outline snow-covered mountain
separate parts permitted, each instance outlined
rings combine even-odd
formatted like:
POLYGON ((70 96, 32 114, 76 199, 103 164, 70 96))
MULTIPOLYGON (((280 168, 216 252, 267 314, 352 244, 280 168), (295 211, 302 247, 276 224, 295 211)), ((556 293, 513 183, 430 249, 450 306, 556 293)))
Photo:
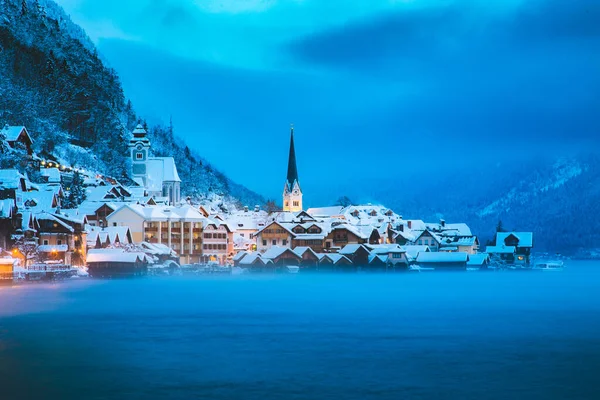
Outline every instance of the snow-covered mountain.
POLYGON ((491 167, 451 173, 447 175, 441 172, 437 178, 429 180, 427 184, 406 182, 401 187, 411 187, 412 190, 404 191, 401 197, 394 197, 392 193, 381 193, 379 199, 407 218, 423 218, 433 220, 443 218, 449 221, 463 221, 469 224, 474 232, 480 235, 482 244, 491 239, 499 220, 506 230, 534 231, 536 251, 555 252, 584 256, 600 248, 600 155, 586 155, 574 157, 563 157, 556 159, 539 159, 511 164, 505 163, 491 167))
MULTIPOLYGON (((35 141, 35 150, 45 158, 58 160, 72 166, 98 171, 109 176, 125 180, 129 170, 127 145, 131 131, 138 120, 132 104, 126 100, 117 73, 103 63, 92 43, 81 28, 72 22, 60 7, 51 0, 0 0, 0 124, 25 125, 35 141)), ((152 147, 156 155, 173 155, 178 165, 182 182, 183 194, 199 197, 215 194, 235 198, 248 205, 263 204, 265 200, 261 196, 232 181, 214 168, 194 151, 188 148, 172 127, 149 126, 149 136, 157 144, 152 147)))

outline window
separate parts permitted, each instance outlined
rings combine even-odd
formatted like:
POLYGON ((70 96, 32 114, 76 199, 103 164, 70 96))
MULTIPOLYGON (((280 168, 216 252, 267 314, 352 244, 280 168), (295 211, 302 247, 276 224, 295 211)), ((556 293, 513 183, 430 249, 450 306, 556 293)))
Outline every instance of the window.
POLYGON ((117 223, 115 222, 113 222, 113 227, 116 227, 117 225, 117 223))
POLYGON ((58 239, 57 241, 57 245, 62 245, 62 240, 58 239))
POLYGON ((245 237, 245 234, 244 233, 240 233, 241 238, 242 237, 245 237))
POLYGON ((212 238, 212 234, 210 233, 204 233, 204 238, 208 239, 212 238))
POLYGON ((49 244, 48 240, 43 240, 43 245, 48 245, 49 244))
POLYGON ((275 245, 273 246, 277 245, 277 240, 272 240, 272 245, 275 245))
POLYGON ((293 203, 294 207, 299 207, 299 201, 294 201, 293 203))
POLYGON ((262 242, 263 246, 267 246, 267 240, 263 240, 262 242))
POLYGON ((138 160, 142 160, 143 158, 143 153, 138 153, 140 152, 136 153, 136 159, 138 160))
POLYGON ((287 240, 283 239, 285 240, 282 240, 282 245, 285 246, 287 245, 287 240))

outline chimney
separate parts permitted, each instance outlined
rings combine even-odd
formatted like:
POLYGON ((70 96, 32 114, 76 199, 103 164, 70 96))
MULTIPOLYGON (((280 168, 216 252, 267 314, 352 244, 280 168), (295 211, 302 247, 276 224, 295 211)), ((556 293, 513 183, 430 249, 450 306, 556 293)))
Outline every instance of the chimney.
POLYGON ((407 223, 408 229, 412 229, 412 221, 408 220, 410 221, 407 221, 407 223))
POLYGON ((440 219, 440 224, 442 228, 445 228, 446 224, 446 221, 444 219, 440 219))
POLYGON ((249 211, 249 207, 248 206, 244 206, 244 212, 248 213, 247 212, 249 211))
POLYGON ((254 210, 255 212, 259 212, 260 211, 260 207, 259 205, 255 205, 254 210))

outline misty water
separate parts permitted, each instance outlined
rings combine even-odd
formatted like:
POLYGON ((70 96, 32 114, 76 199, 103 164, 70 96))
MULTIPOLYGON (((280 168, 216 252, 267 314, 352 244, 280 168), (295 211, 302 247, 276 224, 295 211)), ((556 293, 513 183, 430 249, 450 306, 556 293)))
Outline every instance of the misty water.
POLYGON ((173 277, 107 281, 75 280, 48 284, 28 284, 0 288, 0 398, 111 399, 422 399, 600 399, 600 262, 571 262, 563 272, 420 273, 391 275, 348 274, 211 277, 173 277))

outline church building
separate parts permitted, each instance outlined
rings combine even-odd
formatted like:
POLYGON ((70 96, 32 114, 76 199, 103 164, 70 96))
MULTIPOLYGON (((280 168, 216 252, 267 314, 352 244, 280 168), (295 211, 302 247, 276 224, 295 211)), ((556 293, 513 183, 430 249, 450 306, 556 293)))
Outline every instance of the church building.
POLYGON ((283 192, 283 212, 298 212, 303 210, 303 206, 302 199, 303 195, 299 184, 296 160, 294 141, 294 129, 292 125, 291 130, 291 134, 289 155, 287 177, 283 192))
POLYGON ((162 198, 166 202, 171 205, 176 205, 180 203, 181 196, 180 192, 181 181, 179 177, 174 159, 171 157, 149 157, 150 143, 146 131, 142 125, 138 125, 133 131, 133 137, 130 141, 129 146, 131 154, 132 168, 131 175, 133 180, 147 191, 147 195, 158 199, 162 198))

